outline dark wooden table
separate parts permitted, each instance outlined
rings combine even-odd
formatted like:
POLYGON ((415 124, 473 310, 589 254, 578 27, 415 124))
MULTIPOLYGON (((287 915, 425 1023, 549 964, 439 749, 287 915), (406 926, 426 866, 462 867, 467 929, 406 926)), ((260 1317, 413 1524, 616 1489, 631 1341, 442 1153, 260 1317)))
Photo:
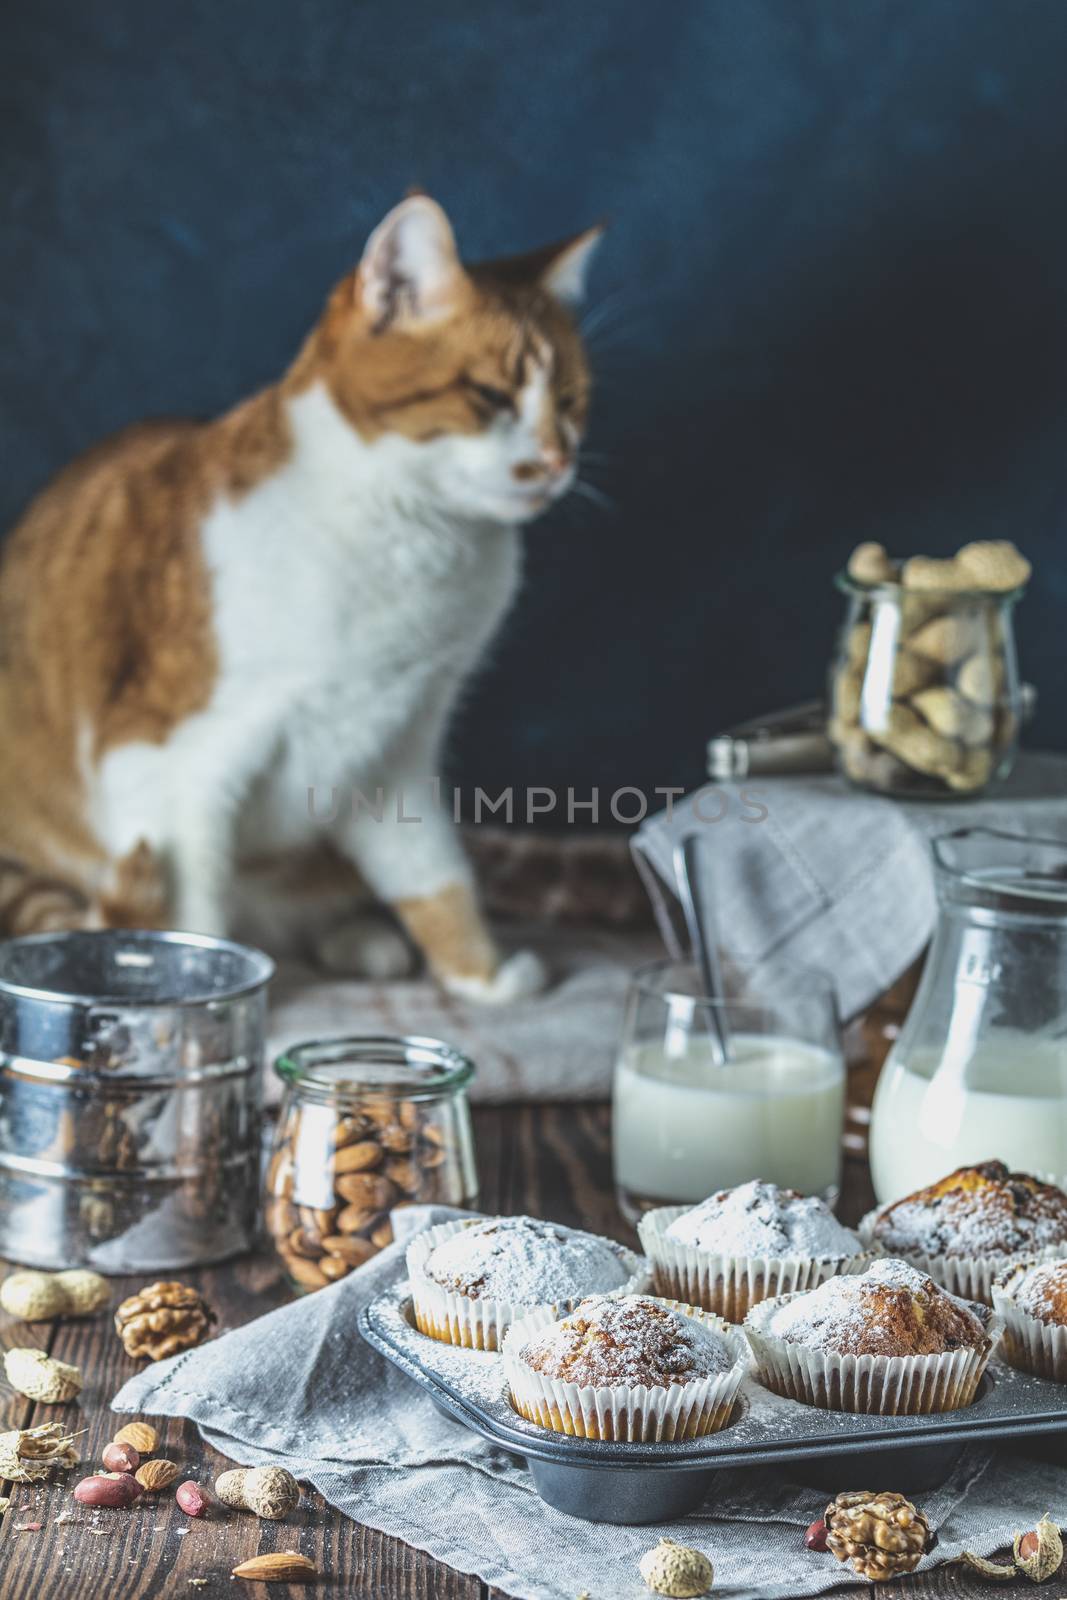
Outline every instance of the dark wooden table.
MULTIPOLYGON (((322 1575, 317 1588, 241 1586, 251 1596, 370 1596, 377 1600, 506 1600, 500 1592, 446 1568, 406 1545, 347 1520, 310 1492, 297 1515, 279 1525, 221 1509, 206 1521, 189 1522, 169 1494, 140 1501, 131 1513, 88 1513, 72 1502, 71 1485, 94 1463, 120 1423, 108 1409, 110 1398, 134 1369, 104 1315, 83 1323, 27 1326, 0 1316, 3 1345, 34 1343, 81 1368, 87 1381, 78 1406, 38 1406, 6 1391, 3 1428, 55 1420, 85 1432, 78 1445, 83 1465, 63 1485, 3 1487, 13 1503, 0 1524, 0 1600, 153 1600, 160 1595, 235 1599, 232 1566, 259 1552, 297 1548, 314 1560, 322 1575), (41 1530, 19 1532, 20 1525, 40 1521, 41 1530)), ((598 1106, 483 1108, 475 1112, 483 1206, 487 1211, 535 1214, 635 1242, 616 1210, 611 1184, 609 1108, 598 1106)), ((235 1327, 289 1298, 272 1259, 259 1256, 182 1278, 197 1283, 219 1314, 221 1328, 235 1327)), ((201 1442, 193 1426, 172 1419, 161 1424, 161 1451, 180 1464, 183 1476, 209 1485, 229 1463, 201 1442)), ((993 1585, 949 1569, 899 1581, 890 1592, 907 1597, 965 1595, 980 1600, 996 1595, 1033 1593, 1030 1583, 993 1585)), ((849 1160, 842 1216, 854 1222, 871 1201, 864 1162, 849 1160)), ((846 1597, 888 1592, 859 1585, 833 1592, 846 1597)), ((116 1298, 142 1285, 142 1280, 116 1281, 116 1298)), ((590 1573, 591 1600, 617 1600, 597 1591, 590 1573)), ((1057 1600, 1067 1584, 1047 1590, 1057 1600)), ((575 1522, 575 1540, 581 1541, 583 1524, 575 1522)))

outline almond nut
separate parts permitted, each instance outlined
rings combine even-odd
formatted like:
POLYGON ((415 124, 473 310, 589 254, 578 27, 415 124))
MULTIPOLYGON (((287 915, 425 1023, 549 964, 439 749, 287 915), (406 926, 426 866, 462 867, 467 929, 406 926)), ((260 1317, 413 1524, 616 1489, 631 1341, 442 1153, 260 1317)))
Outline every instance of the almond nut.
POLYGON ((370 1233, 370 1241, 376 1250, 383 1249, 394 1241, 393 1229, 390 1221, 387 1216, 383 1221, 376 1226, 370 1233))
POLYGON ((340 1148, 365 1137, 368 1130, 371 1125, 368 1119, 359 1114, 342 1118, 335 1126, 332 1138, 333 1148, 340 1148))
POLYGON ((368 1240, 359 1237, 354 1233, 327 1235, 322 1242, 324 1250, 330 1255, 338 1257, 351 1266, 359 1266, 372 1257, 375 1252, 374 1247, 368 1240))
POLYGON ((302 1206, 299 1209, 299 1221, 303 1228, 316 1238, 332 1230, 333 1221, 338 1208, 334 1206, 327 1209, 302 1206))
POLYGON ((417 1164, 409 1159, 396 1158, 388 1161, 385 1167, 386 1176, 402 1190, 409 1194, 414 1194, 418 1191, 420 1184, 420 1173, 417 1164))
POLYGON ((139 1420, 126 1425, 115 1434, 113 1442, 117 1444, 130 1444, 142 1457, 154 1453, 158 1445, 158 1434, 152 1426, 139 1420))
POLYGON ((374 1173, 345 1173, 336 1183, 337 1192, 347 1201, 363 1208, 379 1211, 387 1208, 396 1194, 394 1186, 387 1177, 374 1173))
POLYGON ((341 1147, 335 1151, 333 1160, 334 1172, 338 1174, 354 1173, 370 1169, 380 1163, 382 1152, 379 1144, 372 1140, 362 1140, 341 1147))
POLYGON ((414 1135, 412 1131, 404 1128, 398 1124, 393 1124, 382 1130, 379 1136, 379 1142, 384 1149, 393 1154, 406 1154, 410 1152, 414 1141, 414 1135))
POLYGON ((336 1221, 338 1233, 349 1234, 364 1232, 375 1224, 380 1214, 376 1209, 350 1204, 342 1209, 336 1221))
POLYGON ((320 1269, 317 1263, 284 1250, 280 1252, 285 1266, 291 1278, 297 1283, 307 1288, 317 1289, 325 1286, 330 1281, 320 1269))
POLYGON ((136 1470, 135 1479, 147 1493, 156 1493, 170 1486, 179 1476, 179 1467, 173 1461, 160 1457, 147 1461, 136 1470))
POLYGON ((298 1583, 314 1581, 318 1575, 316 1566, 307 1557, 291 1551, 262 1554, 245 1561, 233 1569, 232 1577, 265 1583, 282 1582, 298 1583))
POLYGON ((287 1243, 289 1249, 293 1254, 310 1259, 316 1259, 322 1252, 322 1246, 318 1235, 309 1233, 306 1229, 297 1228, 289 1235, 287 1243))

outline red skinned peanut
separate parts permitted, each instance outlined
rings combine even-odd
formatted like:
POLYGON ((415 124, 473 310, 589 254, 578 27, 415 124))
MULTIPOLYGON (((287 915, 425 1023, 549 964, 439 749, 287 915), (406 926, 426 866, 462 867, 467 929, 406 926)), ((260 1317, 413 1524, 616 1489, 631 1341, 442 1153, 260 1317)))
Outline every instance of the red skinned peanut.
POLYGON ((205 1517, 208 1513, 209 1499, 204 1490, 195 1482, 188 1480, 180 1485, 175 1493, 176 1502, 186 1515, 193 1517, 205 1517))
POLYGON ((140 1494, 140 1487, 133 1478, 125 1474, 110 1476, 106 1474, 97 1474, 82 1480, 73 1491, 74 1498, 78 1503, 93 1507, 128 1508, 140 1494))

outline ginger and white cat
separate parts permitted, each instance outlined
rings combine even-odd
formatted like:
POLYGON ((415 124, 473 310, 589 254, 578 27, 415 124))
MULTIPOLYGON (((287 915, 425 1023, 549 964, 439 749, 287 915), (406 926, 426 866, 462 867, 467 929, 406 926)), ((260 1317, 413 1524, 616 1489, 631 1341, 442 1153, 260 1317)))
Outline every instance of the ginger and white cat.
POLYGON ((0 922, 5 934, 74 926, 168 925, 203 933, 246 932, 250 906, 276 945, 295 919, 331 967, 387 975, 407 967, 410 938, 447 988, 491 1001, 529 992, 542 981, 537 961, 523 953, 502 961, 478 907, 470 870, 448 813, 425 803, 454 701, 513 599, 520 574, 520 528, 570 487, 588 403, 589 371, 569 306, 579 298, 599 229, 529 256, 464 268, 443 210, 426 196, 411 196, 384 218, 282 380, 210 423, 159 421, 129 428, 74 461, 31 505, 3 548, 0 583, 0 922), (358 911, 361 884, 394 913, 401 932, 358 911), (308 791, 342 797, 335 816, 320 821, 308 791), (329 918, 309 912, 312 882, 328 885, 329 918), (385 789, 381 812, 345 798, 385 789))

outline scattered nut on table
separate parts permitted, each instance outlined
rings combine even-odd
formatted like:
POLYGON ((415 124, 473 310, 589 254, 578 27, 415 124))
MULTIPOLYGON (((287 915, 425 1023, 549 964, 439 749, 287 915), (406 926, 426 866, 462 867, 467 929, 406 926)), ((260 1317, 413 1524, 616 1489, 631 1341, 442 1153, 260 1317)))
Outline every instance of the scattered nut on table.
POLYGON ((146 1493, 157 1493, 173 1484, 178 1477, 180 1470, 177 1464, 165 1458, 159 1457, 144 1462, 135 1471, 135 1479, 146 1493))
POLYGON ((300 1489, 296 1479, 285 1469, 275 1465, 251 1469, 234 1469, 221 1474, 215 1481, 215 1493, 222 1502, 231 1508, 249 1510, 259 1517, 270 1520, 281 1520, 298 1506, 300 1499, 300 1489))
POLYGON ((656 1593, 685 1600, 704 1595, 711 1589, 714 1577, 713 1566, 708 1557, 698 1550, 683 1546, 668 1538, 661 1538, 658 1545, 643 1556, 639 1564, 640 1574, 647 1586, 656 1593))
POLYGON ((141 1493, 140 1487, 131 1476, 124 1474, 113 1475, 96 1474, 82 1480, 74 1489, 73 1497, 77 1503, 92 1507, 103 1507, 115 1509, 125 1509, 132 1505, 141 1493))
POLYGON ((129 1443, 112 1441, 104 1449, 101 1455, 102 1465, 110 1471, 136 1473, 140 1465, 140 1453, 129 1443))
POLYGON ((97 1273, 82 1269, 71 1269, 55 1274, 33 1270, 20 1270, 8 1275, 0 1286, 0 1307, 11 1316, 27 1322, 45 1321, 64 1316, 87 1316, 102 1308, 110 1298, 110 1289, 106 1280, 97 1273))
POLYGON ((47 1423, 28 1430, 14 1429, 0 1435, 0 1482, 43 1482, 49 1478, 53 1469, 63 1469, 76 1465, 78 1458, 73 1446, 76 1435, 68 1433, 60 1423, 47 1423))
POLYGON ((80 1393, 83 1386, 82 1374, 77 1367, 50 1357, 42 1350, 32 1347, 15 1347, 5 1352, 4 1366, 7 1379, 13 1388, 26 1397, 45 1403, 68 1403, 80 1393))
POLYGON ((192 1480, 188 1480, 180 1485, 175 1493, 176 1502, 182 1511, 191 1518, 207 1517, 210 1501, 206 1492, 192 1480))
POLYGON ((150 1424, 140 1421, 135 1421, 125 1425, 115 1434, 113 1442, 117 1444, 129 1444, 143 1457, 154 1453, 158 1446, 158 1433, 150 1424))
POLYGON ((209 1335, 217 1317, 200 1294, 188 1285, 172 1280, 149 1285, 120 1304, 115 1313, 115 1327, 130 1357, 158 1360, 202 1343, 209 1335))
POLYGON ((900 1493, 859 1491, 839 1494, 826 1510, 827 1547, 840 1563, 850 1562, 854 1571, 873 1582, 880 1582, 915 1569, 931 1545, 931 1533, 927 1517, 900 1493))
POLYGON ((1041 1583, 1058 1573, 1063 1562, 1064 1550, 1060 1529, 1046 1514, 1032 1531, 1016 1535, 1013 1544, 1013 1556, 1017 1569, 1036 1583, 1041 1583))
POLYGON ((296 1552, 287 1551, 262 1554, 243 1562, 233 1569, 232 1576, 236 1578, 263 1583, 297 1583, 314 1581, 318 1575, 317 1567, 310 1559, 296 1552))

